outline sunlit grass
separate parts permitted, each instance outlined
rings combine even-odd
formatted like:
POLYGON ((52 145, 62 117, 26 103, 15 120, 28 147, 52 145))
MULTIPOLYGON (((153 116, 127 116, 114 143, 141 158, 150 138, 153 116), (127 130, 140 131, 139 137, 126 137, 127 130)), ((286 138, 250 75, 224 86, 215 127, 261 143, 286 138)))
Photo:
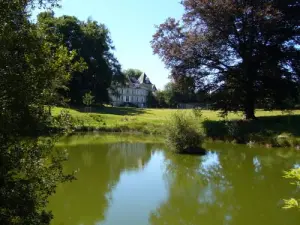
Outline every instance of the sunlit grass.
MULTIPOLYGON (((171 115, 178 111, 175 109, 140 109, 132 108, 110 107, 103 108, 95 108, 90 112, 85 112, 85 110, 73 109, 68 109, 71 116, 80 122, 82 127, 96 129, 102 131, 135 132, 139 132, 151 134, 164 134, 164 129, 168 126, 167 122, 171 115)), ((253 121, 252 125, 259 128, 259 132, 266 130, 271 130, 274 135, 278 135, 284 132, 293 134, 294 136, 299 137, 300 131, 300 126, 298 126, 300 119, 300 110, 295 110, 291 112, 291 116, 281 111, 269 111, 257 110, 256 115, 259 119, 257 122, 253 121)), ((221 128, 218 132, 218 127, 222 126, 224 118, 220 116, 220 112, 209 110, 203 110, 202 115, 199 120, 199 123, 205 125, 212 125, 213 133, 217 135, 216 138, 221 137, 224 133, 221 128)), ((243 118, 242 113, 230 113, 226 118, 226 120, 238 120, 243 118)), ((57 117, 64 108, 54 107, 52 110, 52 115, 57 117)), ((181 110, 184 111, 192 111, 190 110, 181 110)), ((265 137, 263 133, 262 138, 265 137)))

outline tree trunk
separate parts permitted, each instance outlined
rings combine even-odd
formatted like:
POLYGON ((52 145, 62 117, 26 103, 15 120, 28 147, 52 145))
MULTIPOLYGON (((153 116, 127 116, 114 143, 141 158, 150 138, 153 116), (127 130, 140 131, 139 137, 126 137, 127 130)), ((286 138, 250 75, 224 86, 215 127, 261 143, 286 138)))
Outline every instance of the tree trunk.
MULTIPOLYGON (((248 66, 250 64, 246 64, 244 67, 245 79, 245 92, 244 107, 244 111, 245 119, 248 120, 252 120, 256 119, 255 114, 255 107, 256 97, 254 87, 254 83, 256 72, 254 69, 255 68, 254 65, 248 66)), ((252 61, 248 60, 249 61, 248 63, 252 61)))
POLYGON ((244 108, 244 112, 245 118, 247 120, 252 120, 256 119, 255 115, 255 111, 254 100, 253 102, 249 101, 248 104, 247 102, 244 108))
POLYGON ((251 120, 256 119, 255 114, 255 100, 256 102, 255 96, 254 85, 252 81, 252 79, 249 79, 246 86, 245 91, 246 91, 245 96, 244 107, 244 111, 245 119, 247 120, 251 120))

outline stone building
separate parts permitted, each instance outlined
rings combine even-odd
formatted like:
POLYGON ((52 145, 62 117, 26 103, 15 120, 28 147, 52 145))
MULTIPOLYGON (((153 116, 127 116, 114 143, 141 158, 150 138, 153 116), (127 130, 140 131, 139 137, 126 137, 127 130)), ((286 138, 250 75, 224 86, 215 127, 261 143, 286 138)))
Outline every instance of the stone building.
POLYGON ((144 73, 137 79, 136 79, 132 77, 127 77, 126 80, 125 85, 120 87, 117 87, 115 92, 110 91, 109 93, 112 105, 117 106, 134 105, 138 107, 143 108, 147 107, 147 97, 149 93, 150 92, 154 92, 157 90, 154 84, 153 85, 147 75, 144 73))

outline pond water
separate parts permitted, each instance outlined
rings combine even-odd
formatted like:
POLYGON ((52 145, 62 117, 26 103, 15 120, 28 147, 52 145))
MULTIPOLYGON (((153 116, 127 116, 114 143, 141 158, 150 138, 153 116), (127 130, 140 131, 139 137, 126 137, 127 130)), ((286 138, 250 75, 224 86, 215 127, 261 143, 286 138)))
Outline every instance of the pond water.
POLYGON ((300 210, 282 210, 283 199, 300 196, 299 191, 295 186, 289 184, 289 180, 283 178, 283 171, 300 166, 300 153, 286 149, 269 149, 249 148, 245 146, 221 144, 206 144, 205 147, 210 151, 204 156, 176 155, 169 153, 163 144, 155 144, 156 140, 132 136, 116 136, 100 134, 89 136, 75 136, 63 139, 57 148, 66 148, 69 152, 69 160, 65 165, 66 171, 78 170, 75 182, 59 185, 56 195, 51 198, 49 206, 54 215, 53 225, 143 225, 151 224, 156 225, 168 224, 172 225, 183 224, 187 225, 202 224, 217 225, 221 224, 236 225, 269 225, 300 224, 300 210))

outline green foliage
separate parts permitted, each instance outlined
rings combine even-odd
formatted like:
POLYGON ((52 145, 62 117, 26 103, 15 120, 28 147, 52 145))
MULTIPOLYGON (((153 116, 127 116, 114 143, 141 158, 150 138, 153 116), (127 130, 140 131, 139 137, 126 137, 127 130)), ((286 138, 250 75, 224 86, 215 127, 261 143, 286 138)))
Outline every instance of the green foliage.
POLYGON ((74 51, 68 51, 67 47, 61 46, 56 47, 55 52, 53 49, 53 45, 49 43, 45 42, 44 47, 45 45, 45 50, 50 57, 48 59, 47 64, 48 71, 51 71, 53 76, 49 77, 49 81, 48 88, 45 89, 43 93, 44 97, 46 100, 45 104, 50 105, 63 105, 69 100, 63 94, 69 90, 68 84, 71 79, 71 74, 75 72, 79 72, 83 71, 86 67, 85 63, 81 60, 75 60, 78 54, 74 51))
POLYGON ((148 92, 147 99, 146 98, 146 103, 148 108, 152 108, 157 107, 158 103, 156 97, 156 95, 154 93, 150 92, 148 92))
POLYGON ((165 92, 160 90, 156 91, 155 95, 157 103, 157 106, 160 108, 164 108, 168 107, 168 106, 165 99, 165 92))
POLYGON ((52 121, 51 126, 58 129, 63 132, 66 133, 70 133, 74 131, 75 129, 82 128, 84 125, 84 120, 83 122, 80 118, 76 118, 72 116, 69 110, 68 110, 65 109, 60 111, 59 115, 56 116, 52 118, 52 121))
MULTIPOLYGON (((300 168, 296 168, 298 169, 293 169, 289 171, 286 171, 284 177, 288 179, 293 179, 293 182, 291 184, 295 185, 299 187, 300 187, 300 168)), ((298 200, 291 198, 292 199, 284 200, 285 204, 283 208, 285 209, 289 209, 294 208, 300 209, 300 204, 299 206, 300 200, 300 199, 298 200)))
POLYGON ((195 117, 200 119, 203 115, 203 114, 202 110, 198 108, 194 108, 193 110, 192 108, 192 111, 195 117))
MULTIPOLYGON (((76 52, 70 51, 65 47, 60 45, 54 45, 46 41, 46 39, 35 26, 29 22, 28 16, 24 9, 27 5, 22 1, 9 1, 9 3, 2 3, 1 12, 1 21, 0 28, 1 32, 0 39, 2 46, 0 53, 0 84, 1 88, 0 93, 0 118, 1 124, 0 129, 7 134, 22 130, 27 135, 39 129, 40 123, 45 122, 48 116, 44 109, 44 104, 50 104, 61 103, 64 101, 60 92, 65 89, 67 84, 71 78, 70 74, 76 71, 80 71, 83 66, 81 61, 76 59, 76 52)), ((27 1, 28 4, 33 4, 37 1, 27 1)), ((47 1, 39 1, 45 3, 47 1)))
POLYGON ((85 64, 84 70, 71 71, 71 81, 68 83, 67 88, 63 93, 66 98, 70 98, 71 103, 79 105, 82 104, 82 97, 89 89, 95 97, 95 101, 98 103, 108 102, 108 88, 111 86, 112 82, 118 82, 122 79, 121 66, 113 54, 114 47, 113 46, 109 31, 105 25, 89 19, 86 21, 79 21, 76 17, 68 16, 55 17, 53 12, 44 12, 38 15, 38 19, 37 26, 41 35, 57 49, 56 45, 60 45, 65 47, 70 51, 76 51, 77 57, 73 60, 77 60, 85 64))
POLYGON ((166 143, 170 149, 177 153, 192 153, 200 148, 204 137, 200 130, 199 122, 194 115, 190 113, 182 112, 178 111, 171 116, 169 120, 166 124, 165 133, 166 131, 166 143))
POLYGON ((84 97, 83 95, 83 100, 82 100, 84 105, 87 106, 91 106, 94 102, 94 97, 91 92, 92 91, 85 93, 84 97))
POLYGON ((138 69, 128 69, 124 71, 123 74, 127 77, 132 78, 130 77, 137 79, 144 73, 140 70, 138 69))
POLYGON ((224 120, 213 120, 209 118, 203 121, 203 126, 205 134, 209 138, 220 140, 229 141, 235 141, 239 143, 244 144, 249 142, 253 143, 266 144, 275 147, 283 147, 300 148, 299 134, 300 130, 295 126, 299 122, 300 116, 272 116, 268 117, 264 116, 259 118, 258 120, 234 120, 230 119, 224 120))
POLYGON ((53 141, 48 140, 27 140, 8 142, 5 140, 1 140, 0 151, 1 156, 0 173, 1 184, 0 189, 0 224, 28 225, 26 224, 34 225, 49 224, 52 217, 51 213, 46 210, 49 196, 55 193, 57 183, 70 181, 74 178, 73 175, 65 175, 63 172, 62 164, 67 158, 66 152, 62 151, 54 151, 53 146, 53 141))
POLYGON ((169 82, 169 83, 165 85, 164 90, 160 90, 155 93, 156 100, 157 102, 157 106, 160 108, 167 108, 165 107, 172 108, 177 108, 177 104, 180 103, 180 98, 178 98, 179 95, 175 87, 175 84, 171 82, 169 82))
POLYGON ((176 107, 177 103, 176 98, 176 94, 175 87, 174 83, 170 82, 171 83, 166 84, 163 91, 164 93, 164 99, 166 103, 169 107, 176 107))
POLYGON ((189 86, 192 82, 190 79, 185 79, 185 81, 181 80, 182 81, 171 82, 167 83, 164 88, 164 89, 155 93, 156 98, 158 107, 162 107, 177 108, 178 104, 183 103, 195 102, 197 100, 197 96, 194 88, 189 86))
POLYGON ((36 7, 50 7, 57 4, 57 0, 25 0, 0 1, 0 41, 1 45, 0 58, 0 155, 1 162, 0 167, 0 224, 15 225, 49 225, 52 217, 51 213, 46 210, 49 196, 54 194, 58 183, 69 181, 73 179, 73 175, 64 175, 62 165, 66 158, 65 152, 53 150, 53 140, 37 140, 33 138, 26 138, 23 136, 38 135, 50 122, 50 113, 45 108, 45 104, 57 102, 60 95, 59 91, 65 88, 70 78, 70 74, 82 66, 76 58, 76 53, 60 45, 54 47, 46 41, 34 24, 29 23, 29 11, 36 7))

